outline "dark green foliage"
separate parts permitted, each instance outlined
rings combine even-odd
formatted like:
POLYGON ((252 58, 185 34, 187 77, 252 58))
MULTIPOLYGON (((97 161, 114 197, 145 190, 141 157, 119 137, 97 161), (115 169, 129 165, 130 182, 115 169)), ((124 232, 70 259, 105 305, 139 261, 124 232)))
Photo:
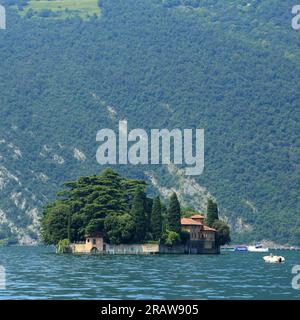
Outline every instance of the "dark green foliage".
POLYGON ((72 251, 70 247, 70 243, 69 239, 63 239, 59 241, 57 245, 57 253, 71 253, 72 251))
MULTIPOLYGON (((107 242, 112 244, 131 243, 142 243, 146 241, 160 241, 168 246, 177 243, 180 239, 181 226, 180 221, 180 206, 175 192, 171 197, 168 211, 157 196, 154 200, 146 197, 144 181, 125 179, 111 169, 106 169, 98 176, 81 177, 76 181, 65 183, 66 190, 59 192, 60 199, 44 207, 43 216, 41 220, 43 241, 47 244, 57 244, 62 240, 66 239, 70 242, 83 240, 88 235, 99 232, 103 233, 107 242), (168 220, 168 229, 165 225, 168 220)), ((185 234, 181 232, 181 240, 184 244, 188 240, 185 234)))
POLYGON ((181 229, 181 221, 180 223, 181 215, 181 211, 180 204, 177 197, 176 193, 173 193, 170 198, 170 201, 168 211, 168 230, 176 233, 180 233, 181 229))
POLYGON ((151 218, 151 231, 153 238, 153 240, 158 240, 161 238, 163 229, 162 226, 162 215, 161 202, 159 197, 156 197, 153 202, 151 218))
POLYGON ((216 229, 217 231, 217 240, 220 245, 224 245, 230 243, 231 241, 230 233, 230 229, 228 225, 223 221, 219 220, 217 220, 214 222, 212 227, 216 229))
MULTIPOLYGON (((143 203, 146 203, 146 197, 144 192, 145 182, 140 180, 134 180, 122 178, 117 173, 110 169, 104 169, 101 175, 97 176, 82 177, 75 181, 65 183, 67 189, 59 193, 61 200, 53 203, 44 208, 43 216, 41 221, 42 229, 42 238, 45 243, 50 244, 57 244, 58 240, 67 239, 74 241, 83 240, 86 235, 96 232, 107 231, 108 241, 116 242, 125 241, 130 241, 133 237, 131 233, 132 229, 132 225, 130 222, 121 234, 120 231, 129 220, 128 212, 130 212, 132 199, 137 192, 143 195, 143 203), (111 227, 116 226, 116 230, 112 233, 111 227)), ((146 221, 143 217, 143 225, 146 221)))
POLYGON ((166 231, 163 235, 161 241, 161 243, 167 246, 172 247, 172 246, 180 243, 180 237, 179 233, 173 231, 167 230, 166 231))
POLYGON ((72 238, 71 231, 71 226, 72 218, 71 213, 72 212, 68 211, 67 224, 67 232, 68 238, 67 238, 70 243, 72 238))
POLYGON ((219 219, 218 214, 218 208, 217 203, 215 203, 212 199, 208 199, 207 208, 207 214, 206 223, 209 227, 213 227, 214 222, 219 219))
MULTIPOLYGON (((104 225, 106 220, 103 216, 103 218, 94 219, 86 226, 85 231, 86 234, 92 234, 97 232, 100 231, 104 230, 105 226, 104 225)), ((112 214, 111 214, 112 216, 114 215, 112 214)))
POLYGON ((106 233, 107 237, 112 244, 117 244, 134 242, 135 239, 134 234, 135 236, 136 226, 134 220, 133 220, 131 215, 127 213, 119 215, 113 215, 113 214, 109 216, 105 219, 105 227, 104 229, 106 233))
POLYGON ((217 230, 217 240, 221 246, 228 243, 231 242, 230 229, 228 225, 223 221, 219 219, 219 212, 217 203, 212 200, 213 199, 208 199, 207 208, 207 217, 205 222, 208 226, 213 228, 217 230))
POLYGON ((146 232, 147 233, 146 238, 149 238, 149 241, 152 236, 151 235, 151 218, 153 202, 153 200, 154 199, 146 197, 145 209, 146 221, 147 225, 146 232))
POLYGON ((59 240, 68 239, 68 221, 70 213, 70 207, 66 204, 59 201, 45 207, 41 221, 42 229, 42 236, 44 243, 49 244, 58 244, 59 240))
MULTIPOLYGON (((86 235, 101 232, 105 237, 106 241, 113 244, 130 243, 142 243, 146 241, 159 241, 167 246, 171 246, 180 242, 184 244, 189 241, 189 233, 181 230, 181 213, 180 204, 175 193, 171 196, 168 211, 157 196, 153 201, 146 196, 144 182, 139 180, 129 180, 122 177, 111 169, 105 169, 100 176, 81 177, 76 181, 64 183, 68 189, 58 193, 62 199, 45 206, 41 220, 43 241, 47 244, 60 244, 59 248, 62 248, 62 241, 72 242, 84 239, 86 235)), ((211 226, 217 229, 219 243, 224 244, 230 242, 230 231, 228 226, 218 219, 218 205, 209 199, 208 210, 210 219, 214 219, 211 226)))
POLYGON ((138 242, 143 242, 145 239, 147 230, 147 226, 146 205, 146 196, 143 190, 139 189, 135 191, 135 194, 133 200, 131 212, 131 215, 135 224, 135 240, 138 242))

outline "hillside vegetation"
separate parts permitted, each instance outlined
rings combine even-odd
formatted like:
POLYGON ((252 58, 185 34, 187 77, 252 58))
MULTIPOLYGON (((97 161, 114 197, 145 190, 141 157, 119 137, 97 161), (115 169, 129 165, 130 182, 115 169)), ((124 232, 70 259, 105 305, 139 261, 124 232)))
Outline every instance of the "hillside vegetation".
POLYGON ((11 237, 17 234, 25 243, 38 237, 40 209, 47 201, 52 200, 64 181, 73 180, 79 176, 97 174, 101 169, 95 158, 97 147, 96 134, 99 129, 110 128, 117 130, 119 119, 127 119, 130 128, 170 128, 205 128, 205 172, 193 180, 183 179, 178 172, 162 166, 132 166, 114 168, 132 178, 152 180, 156 183, 151 192, 167 194, 173 188, 180 191, 186 202, 194 207, 198 197, 194 190, 199 190, 200 208, 208 194, 217 200, 222 218, 232 225, 234 241, 258 241, 267 239, 282 243, 300 244, 300 119, 299 104, 300 72, 299 33, 291 28, 291 11, 294 1, 264 0, 234 0, 172 1, 150 0, 101 0, 101 17, 91 14, 88 20, 77 15, 63 19, 23 14, 28 4, 17 0, 2 0, 8 11, 8 29, 0 33, 0 119, 0 219, 3 229, 0 235, 11 237))

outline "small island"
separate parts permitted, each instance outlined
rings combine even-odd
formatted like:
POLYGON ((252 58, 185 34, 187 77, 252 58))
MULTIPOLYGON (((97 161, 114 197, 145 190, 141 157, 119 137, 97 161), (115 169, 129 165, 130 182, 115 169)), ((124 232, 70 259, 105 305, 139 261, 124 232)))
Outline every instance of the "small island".
POLYGON ((44 243, 50 245, 57 245, 57 253, 137 254, 177 253, 184 254, 220 254, 220 246, 230 242, 230 231, 226 223, 219 219, 217 205, 212 199, 208 200, 206 216, 189 209, 181 207, 176 193, 172 194, 166 205, 159 197, 152 198, 147 196, 146 189, 147 185, 145 181, 136 179, 129 179, 123 177, 108 167, 99 175, 80 177, 77 181, 67 182, 63 185, 67 188, 58 193, 58 200, 48 204, 44 208, 41 220, 41 235, 44 243))

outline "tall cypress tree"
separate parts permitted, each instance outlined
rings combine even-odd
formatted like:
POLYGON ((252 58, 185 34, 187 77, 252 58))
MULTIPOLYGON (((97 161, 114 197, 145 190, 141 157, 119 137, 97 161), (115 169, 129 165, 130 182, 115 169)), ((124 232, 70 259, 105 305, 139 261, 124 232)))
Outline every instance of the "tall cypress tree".
POLYGON ((181 229, 181 213, 180 204, 177 197, 176 193, 173 193, 170 198, 170 202, 168 212, 168 229, 177 233, 180 233, 181 229))
POLYGON ((161 202, 159 197, 156 197, 153 202, 152 210, 151 215, 151 229, 153 237, 154 240, 158 240, 161 238, 162 232, 162 217, 161 206, 161 202))
POLYGON ((71 241, 71 213, 69 210, 68 215, 68 222, 67 229, 68 239, 70 243, 71 241))
POLYGON ((217 203, 215 203, 212 199, 208 199, 207 208, 207 217, 206 222, 208 226, 212 227, 215 221, 219 219, 218 214, 218 208, 217 203))
POLYGON ((134 195, 131 213, 135 223, 135 241, 140 242, 144 241, 146 234, 147 228, 146 207, 146 196, 144 192, 140 189, 136 190, 136 191, 134 195))
POLYGON ((146 235, 148 232, 148 237, 150 233, 151 235, 151 217, 152 213, 153 199, 146 197, 145 203, 145 207, 146 223, 147 228, 146 229, 146 235))

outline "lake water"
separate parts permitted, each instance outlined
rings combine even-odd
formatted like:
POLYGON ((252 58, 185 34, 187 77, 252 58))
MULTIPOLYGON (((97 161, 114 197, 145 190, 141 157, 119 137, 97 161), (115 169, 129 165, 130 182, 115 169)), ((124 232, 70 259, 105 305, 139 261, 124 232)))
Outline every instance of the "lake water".
POLYGON ((300 252, 294 251, 288 251, 274 252, 286 257, 286 264, 267 264, 261 259, 264 254, 254 253, 243 253, 227 252, 220 255, 189 255, 125 256, 59 255, 55 254, 53 248, 37 247, 0 247, 0 264, 6 268, 6 290, 0 290, 0 299, 300 299, 300 291, 293 289, 291 283, 293 276, 291 270, 294 265, 300 264, 300 252))

